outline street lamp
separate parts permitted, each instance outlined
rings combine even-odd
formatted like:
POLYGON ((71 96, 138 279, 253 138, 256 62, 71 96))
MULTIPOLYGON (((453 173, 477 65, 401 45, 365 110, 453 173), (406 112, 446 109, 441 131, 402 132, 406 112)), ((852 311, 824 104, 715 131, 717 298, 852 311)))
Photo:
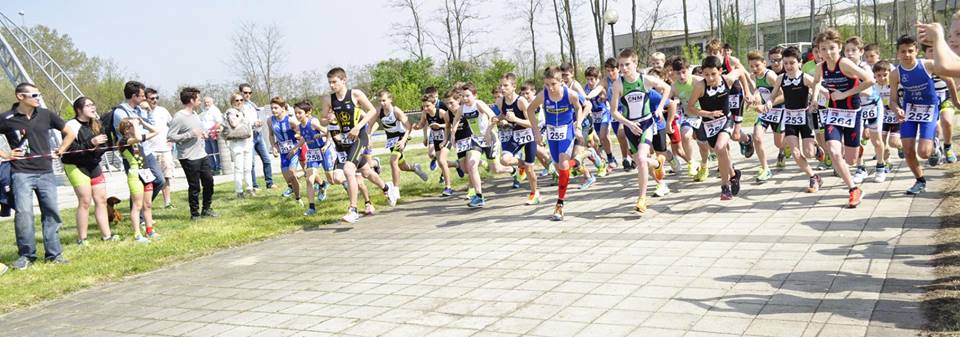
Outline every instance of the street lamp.
POLYGON ((605 11, 604 16, 604 21, 610 26, 611 42, 613 53, 612 57, 616 57, 617 50, 615 42, 615 38, 614 27, 615 23, 619 20, 618 13, 614 9, 610 8, 605 11))
POLYGON ((19 11, 18 14, 21 18, 21 26, 25 26, 25 12, 23 11, 19 11))

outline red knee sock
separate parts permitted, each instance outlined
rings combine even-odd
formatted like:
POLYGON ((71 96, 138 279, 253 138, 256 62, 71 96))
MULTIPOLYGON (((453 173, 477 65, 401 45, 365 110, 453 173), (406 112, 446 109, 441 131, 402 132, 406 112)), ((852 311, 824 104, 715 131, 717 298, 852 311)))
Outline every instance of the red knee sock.
POLYGON ((558 182, 558 196, 559 200, 564 200, 569 182, 570 174, 570 170, 561 170, 557 169, 559 177, 558 182))

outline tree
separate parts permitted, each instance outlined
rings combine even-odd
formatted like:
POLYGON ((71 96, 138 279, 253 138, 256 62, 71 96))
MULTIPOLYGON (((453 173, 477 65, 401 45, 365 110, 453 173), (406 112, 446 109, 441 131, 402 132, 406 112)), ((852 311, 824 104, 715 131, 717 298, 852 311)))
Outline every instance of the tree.
POLYGON ((417 0, 395 0, 391 3, 391 7, 410 12, 411 16, 411 21, 407 24, 395 24, 393 36, 402 42, 405 50, 417 59, 425 59, 425 55, 424 48, 427 42, 427 33, 421 19, 421 1, 417 0))
POLYGON ((816 0, 810 0, 809 28, 810 36, 810 37, 809 41, 813 41, 815 36, 815 18, 816 4, 816 0))
POLYGON ((608 0, 591 0, 590 2, 591 10, 597 42, 598 54, 601 61, 605 60, 604 35, 604 29, 606 24, 603 16, 607 9, 608 0))
POLYGON ((472 23, 481 19, 479 16, 475 15, 474 0, 444 0, 444 5, 441 11, 442 21, 446 34, 446 39, 442 39, 438 48, 440 52, 444 54, 447 60, 461 61, 465 59, 464 51, 470 46, 476 43, 476 38, 481 32, 474 27, 473 28, 472 23))
POLYGON ((558 0, 553 0, 553 6, 555 14, 557 30, 560 46, 560 54, 562 62, 566 62, 565 46, 564 39, 564 30, 562 21, 563 21, 562 17, 560 13, 560 8, 557 3, 558 0))
POLYGON ((275 94, 273 88, 275 79, 280 73, 280 67, 285 59, 285 53, 283 49, 283 36, 277 23, 262 26, 249 22, 242 22, 233 36, 233 44, 239 48, 234 48, 233 64, 230 68, 239 71, 238 76, 255 88, 255 101, 266 101, 275 94))
POLYGON ((570 53, 570 57, 572 64, 574 73, 578 73, 578 67, 576 45, 576 40, 574 34, 574 30, 571 9, 570 0, 563 0, 563 9, 565 16, 566 25, 567 31, 567 40, 570 53))
POLYGON ((631 40, 634 50, 639 50, 638 45, 639 47, 639 39, 637 33, 638 32, 637 25, 637 0, 631 0, 631 14, 632 12, 631 19, 631 40))
POLYGON ((684 45, 686 48, 690 48, 689 35, 688 11, 687 4, 687 0, 682 0, 683 19, 684 27, 684 45))
POLYGON ((527 28, 529 32, 532 57, 533 69, 534 73, 539 69, 538 64, 538 58, 536 42, 536 32, 535 25, 536 19, 539 15, 542 9, 542 0, 526 0, 523 12, 527 28))
POLYGON ((648 32, 645 34, 638 34, 639 38, 643 40, 638 43, 635 43, 635 47, 640 55, 648 55, 655 50, 652 46, 653 38, 653 32, 655 31, 669 20, 672 15, 666 15, 663 11, 663 6, 664 0, 652 0, 648 2, 652 8, 645 11, 648 15, 640 17, 641 30, 648 32))
POLYGON ((790 42, 788 36, 786 21, 786 15, 785 0, 779 0, 780 18, 782 29, 782 43, 786 43, 790 42))

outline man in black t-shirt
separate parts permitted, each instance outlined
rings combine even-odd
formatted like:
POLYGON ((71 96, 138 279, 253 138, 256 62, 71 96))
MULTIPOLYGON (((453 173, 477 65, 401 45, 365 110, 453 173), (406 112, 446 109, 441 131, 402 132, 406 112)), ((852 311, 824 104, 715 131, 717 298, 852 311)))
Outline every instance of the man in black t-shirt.
POLYGON ((15 90, 17 102, 11 110, 0 115, 0 132, 6 139, 11 148, 11 152, 0 151, 1 159, 10 161, 12 169, 12 187, 15 198, 15 228, 19 259, 14 263, 13 268, 24 270, 37 259, 33 206, 34 190, 39 204, 45 253, 45 260, 62 264, 68 262, 63 256, 58 232, 61 222, 58 208, 56 179, 53 172, 49 135, 50 129, 55 129, 67 134, 72 133, 71 129, 64 129, 65 122, 55 113, 40 107, 41 92, 33 85, 28 83, 20 83, 15 90))

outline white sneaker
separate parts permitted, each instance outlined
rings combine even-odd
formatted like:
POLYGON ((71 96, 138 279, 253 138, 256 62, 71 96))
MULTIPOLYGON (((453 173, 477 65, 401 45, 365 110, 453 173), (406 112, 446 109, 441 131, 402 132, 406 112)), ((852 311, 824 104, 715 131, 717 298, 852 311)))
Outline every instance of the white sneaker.
POLYGON ((866 170, 861 169, 857 169, 852 179, 855 184, 861 184, 867 176, 867 174, 866 170))
POLYGON ((875 172, 875 176, 874 178, 875 182, 880 183, 884 182, 886 178, 886 173, 884 169, 881 169, 875 172))
POLYGON ((659 182, 656 187, 655 191, 654 192, 654 196, 658 197, 662 197, 668 195, 670 192, 669 188, 666 182, 659 182))
POLYGON ((356 211, 351 209, 352 210, 349 210, 347 214, 342 217, 341 220, 348 223, 353 223, 359 220, 360 216, 359 215, 356 211))
POLYGON ((669 164, 671 169, 671 174, 676 174, 681 171, 680 170, 680 163, 676 158, 669 160, 669 164))
POLYGON ((388 189, 386 193, 385 194, 388 200, 388 204, 392 207, 394 207, 399 199, 400 197, 399 191, 398 188, 391 183, 386 183, 386 185, 388 189))

